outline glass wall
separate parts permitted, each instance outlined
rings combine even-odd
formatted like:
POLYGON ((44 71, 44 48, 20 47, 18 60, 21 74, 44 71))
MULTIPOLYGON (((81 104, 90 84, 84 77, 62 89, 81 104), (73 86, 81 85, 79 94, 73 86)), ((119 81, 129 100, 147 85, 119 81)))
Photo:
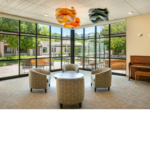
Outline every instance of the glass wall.
POLYGON ((74 54, 75 58, 74 56, 74 63, 78 65, 79 68, 83 68, 83 29, 78 29, 76 30, 75 31, 75 41, 74 54))
POLYGON ((62 65, 69 64, 71 63, 71 30, 63 28, 62 31, 62 65))
POLYGON ((120 23, 116 23, 108 25, 99 26, 86 28, 80 29, 75 30, 75 46, 74 51, 75 59, 75 63, 79 65, 80 68, 91 70, 106 67, 111 67, 112 71, 113 72, 119 74, 126 74, 126 23, 124 22, 118 22, 120 23))
POLYGON ((19 68, 19 47, 18 40, 19 36, 18 31, 18 23, 19 21, 11 19, 0 17, 0 78, 6 77, 15 76, 19 74, 18 72, 19 68), (8 33, 10 34, 5 34, 8 33))
POLYGON ((122 22, 106 25, 73 30, 68 29, 56 27, 24 21, 20 21, 12 19, 0 17, 0 78, 5 78, 7 77, 28 74, 30 68, 42 68, 46 70, 61 70, 63 65, 73 62, 79 66, 79 68, 84 69, 90 70, 98 68, 108 67, 112 67, 112 72, 122 74, 126 74, 126 23, 122 22))
POLYGON ((52 26, 51 29, 51 58, 52 56, 51 61, 51 70, 60 69, 61 69, 61 62, 62 50, 61 45, 62 47, 62 41, 61 36, 62 38, 62 33, 61 28, 55 27, 52 26))
POLYGON ((19 52, 20 57, 19 59, 20 63, 20 67, 19 74, 27 74, 29 73, 29 69, 37 67, 36 66, 36 36, 35 38, 36 30, 36 24, 34 23, 22 21, 19 22, 20 28, 20 35, 19 39, 20 43, 19 52))
POLYGON ((126 74, 126 22, 121 22, 117 23, 111 24, 111 30, 110 28, 111 32, 110 37, 111 42, 110 53, 110 58, 111 62, 110 63, 110 67, 112 68, 112 72, 116 73, 125 74, 126 74))
POLYGON ((64 64, 71 63, 71 33, 70 29, 64 29, 41 24, 31 23, 33 22, 19 21, 17 20, 0 17, 0 78, 4 78, 12 76, 27 74, 29 73, 29 69, 34 68, 41 68, 47 70, 55 70, 62 69, 62 65, 64 64))

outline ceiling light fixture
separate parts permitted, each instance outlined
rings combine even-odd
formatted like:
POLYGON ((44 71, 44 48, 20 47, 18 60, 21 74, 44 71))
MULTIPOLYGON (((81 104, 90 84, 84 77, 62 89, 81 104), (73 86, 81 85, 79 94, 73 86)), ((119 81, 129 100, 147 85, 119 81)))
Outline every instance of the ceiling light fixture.
POLYGON ((96 23, 104 21, 108 21, 109 20, 108 16, 109 12, 107 8, 104 9, 100 8, 93 8, 88 11, 89 15, 89 20, 91 20, 91 22, 96 23))
POLYGON ((48 14, 43 15, 46 16, 48 16, 48 14))
POLYGON ((55 10, 56 14, 55 13, 56 19, 60 24, 64 24, 64 27, 67 28, 76 28, 80 26, 80 19, 77 17, 75 16, 77 15, 76 11, 74 7, 70 8, 72 9, 64 8, 58 8, 55 10))
POLYGON ((130 15, 134 13, 132 12, 127 13, 130 14, 130 15))

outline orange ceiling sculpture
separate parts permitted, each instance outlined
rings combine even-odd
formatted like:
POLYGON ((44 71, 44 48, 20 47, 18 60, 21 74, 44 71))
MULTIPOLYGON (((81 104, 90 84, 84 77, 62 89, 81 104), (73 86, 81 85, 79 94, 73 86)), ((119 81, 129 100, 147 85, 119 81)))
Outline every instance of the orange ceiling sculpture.
POLYGON ((71 27, 76 28, 80 26, 80 19, 77 17, 76 16, 77 14, 74 8, 72 7, 71 9, 65 8, 58 8, 56 9, 56 13, 55 15, 57 20, 60 24, 64 24, 65 29, 66 28, 70 28, 71 27))

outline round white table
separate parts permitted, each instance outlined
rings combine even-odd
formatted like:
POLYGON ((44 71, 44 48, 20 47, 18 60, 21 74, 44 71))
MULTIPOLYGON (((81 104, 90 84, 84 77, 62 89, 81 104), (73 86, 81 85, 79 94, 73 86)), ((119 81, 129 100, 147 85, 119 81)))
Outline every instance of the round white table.
POLYGON ((58 73, 54 75, 55 79, 59 78, 66 79, 73 79, 82 78, 85 76, 83 74, 74 72, 64 72, 62 73, 58 73))

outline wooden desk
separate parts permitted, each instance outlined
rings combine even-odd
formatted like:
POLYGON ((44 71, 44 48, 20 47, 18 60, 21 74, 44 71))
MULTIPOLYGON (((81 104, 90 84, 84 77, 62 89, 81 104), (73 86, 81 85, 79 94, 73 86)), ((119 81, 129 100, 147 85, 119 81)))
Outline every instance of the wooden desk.
POLYGON ((135 74, 135 83, 136 83, 138 79, 139 82, 139 76, 146 76, 150 77, 150 72, 148 72, 136 71, 135 74))

